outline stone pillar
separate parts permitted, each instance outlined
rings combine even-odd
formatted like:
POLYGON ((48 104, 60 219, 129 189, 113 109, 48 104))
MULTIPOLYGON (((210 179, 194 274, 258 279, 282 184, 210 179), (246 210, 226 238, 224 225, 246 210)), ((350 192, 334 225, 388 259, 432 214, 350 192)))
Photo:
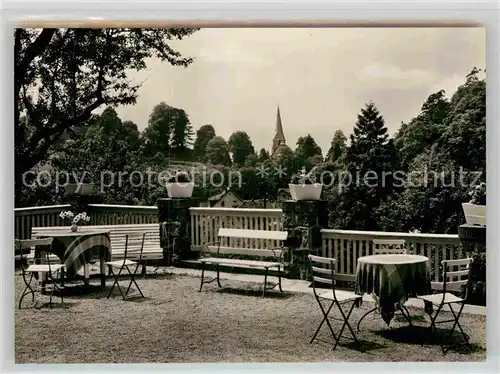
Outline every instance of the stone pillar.
POLYGON ((467 253, 467 256, 472 257, 474 260, 471 267, 471 288, 469 292, 468 302, 480 305, 486 305, 486 227, 468 224, 464 224, 458 227, 458 234, 461 241, 463 251, 467 253))
POLYGON ((196 256, 196 252, 191 252, 191 243, 190 239, 191 231, 191 222, 189 208, 194 207, 198 207, 201 202, 201 199, 191 198, 162 198, 157 201, 160 226, 160 244, 163 249, 164 262, 167 266, 171 265, 174 261, 189 259, 196 256))
POLYGON ((285 260, 289 262, 288 277, 296 279, 310 279, 310 272, 307 254, 320 254, 322 244, 321 229, 328 227, 328 202, 324 200, 300 201, 289 200, 282 203, 282 207, 284 212, 284 230, 289 231, 289 238, 285 244, 289 248, 289 252, 285 260))

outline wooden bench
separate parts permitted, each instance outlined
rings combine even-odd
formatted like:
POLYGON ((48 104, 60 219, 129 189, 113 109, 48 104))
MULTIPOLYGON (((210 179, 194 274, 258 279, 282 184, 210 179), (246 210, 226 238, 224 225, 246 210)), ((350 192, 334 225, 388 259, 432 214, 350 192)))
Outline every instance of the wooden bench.
POLYGON ((201 255, 203 255, 197 262, 201 263, 202 271, 200 287, 200 293, 204 284, 216 281, 219 287, 222 287, 220 283, 220 274, 219 265, 226 265, 247 268, 259 268, 265 270, 263 297, 265 294, 266 290, 275 288, 277 286, 267 287, 268 269, 277 269, 278 275, 278 284, 280 292, 282 292, 281 283, 281 275, 284 270, 283 255, 284 248, 283 244, 288 235, 287 231, 276 231, 260 230, 238 229, 220 228, 218 231, 218 241, 203 246, 201 255), (204 281, 205 264, 216 264, 217 276, 210 280, 204 281), (239 255, 260 257, 262 260, 250 260, 227 258, 222 257, 221 255, 239 255), (268 248, 262 249, 251 248, 252 244, 255 240, 268 242, 268 248), (245 247, 232 245, 237 241, 244 242, 245 247), (271 245, 276 243, 280 245, 271 245), (202 257, 208 255, 208 257, 202 257))
MULTIPOLYGON (((97 231, 109 231, 111 246, 111 260, 123 259, 125 251, 125 242, 127 234, 138 233, 146 233, 143 246, 142 261, 163 259, 163 250, 160 245, 160 233, 159 224, 139 224, 117 225, 96 225, 80 226, 77 232, 82 233, 97 231)), ((58 226, 54 227, 32 227, 32 238, 51 232, 70 232, 69 226, 58 226)), ((133 244, 129 244, 127 251, 127 258, 133 260, 138 260, 140 252, 140 243, 134 241, 133 244)), ((85 264, 85 274, 87 279, 88 269, 88 264, 85 264)), ((142 262, 142 273, 145 274, 145 266, 142 262)))

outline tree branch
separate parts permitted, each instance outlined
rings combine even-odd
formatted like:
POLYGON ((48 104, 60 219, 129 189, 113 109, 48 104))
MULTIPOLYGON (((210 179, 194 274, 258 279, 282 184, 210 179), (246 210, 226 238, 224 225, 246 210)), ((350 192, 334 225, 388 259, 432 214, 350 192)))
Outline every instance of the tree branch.
POLYGON ((45 28, 41 32, 32 44, 28 46, 21 61, 15 66, 15 71, 16 79, 20 79, 25 76, 25 72, 34 59, 45 51, 57 29, 49 28, 45 28))

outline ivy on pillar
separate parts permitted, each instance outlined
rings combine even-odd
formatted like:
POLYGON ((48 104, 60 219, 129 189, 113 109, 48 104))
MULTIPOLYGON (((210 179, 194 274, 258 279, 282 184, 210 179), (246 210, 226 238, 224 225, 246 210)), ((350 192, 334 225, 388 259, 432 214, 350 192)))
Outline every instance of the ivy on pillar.
POLYGON ((189 207, 199 207, 201 200, 192 198, 161 198, 157 202, 160 226, 160 244, 163 249, 164 263, 169 266, 174 262, 189 259, 195 257, 196 253, 191 251, 191 242, 190 238, 191 232, 191 221, 189 207))
POLYGON ((324 200, 304 201, 298 201, 291 200, 284 201, 282 206, 284 213, 284 229, 289 232, 289 237, 285 244, 290 249, 286 261, 290 263, 288 270, 288 277, 296 279, 310 279, 310 275, 309 262, 307 256, 311 254, 321 255, 322 238, 321 240, 321 228, 328 228, 328 202, 324 200))

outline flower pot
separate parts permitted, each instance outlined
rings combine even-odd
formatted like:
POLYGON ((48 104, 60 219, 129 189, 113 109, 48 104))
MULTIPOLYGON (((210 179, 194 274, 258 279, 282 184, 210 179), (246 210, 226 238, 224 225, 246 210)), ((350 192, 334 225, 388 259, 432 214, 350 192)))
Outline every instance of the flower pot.
POLYGON ((168 196, 171 198, 190 198, 192 195, 194 186, 194 182, 189 182, 185 183, 167 183, 166 187, 167 189, 168 196))
POLYGON ((466 219, 466 223, 471 225, 486 226, 486 205, 479 205, 468 203, 462 203, 463 211, 466 219))
POLYGON ((77 224, 72 224, 70 230, 71 228, 71 232, 76 232, 78 231, 78 227, 77 224))
POLYGON ((93 192, 94 184, 88 183, 83 183, 79 184, 75 183, 70 183, 72 184, 67 184, 65 187, 65 191, 67 195, 89 195, 93 192))
POLYGON ((290 192, 292 199, 297 201, 306 200, 319 200, 320 198, 323 186, 321 183, 315 183, 310 185, 304 184, 289 184, 290 192))

